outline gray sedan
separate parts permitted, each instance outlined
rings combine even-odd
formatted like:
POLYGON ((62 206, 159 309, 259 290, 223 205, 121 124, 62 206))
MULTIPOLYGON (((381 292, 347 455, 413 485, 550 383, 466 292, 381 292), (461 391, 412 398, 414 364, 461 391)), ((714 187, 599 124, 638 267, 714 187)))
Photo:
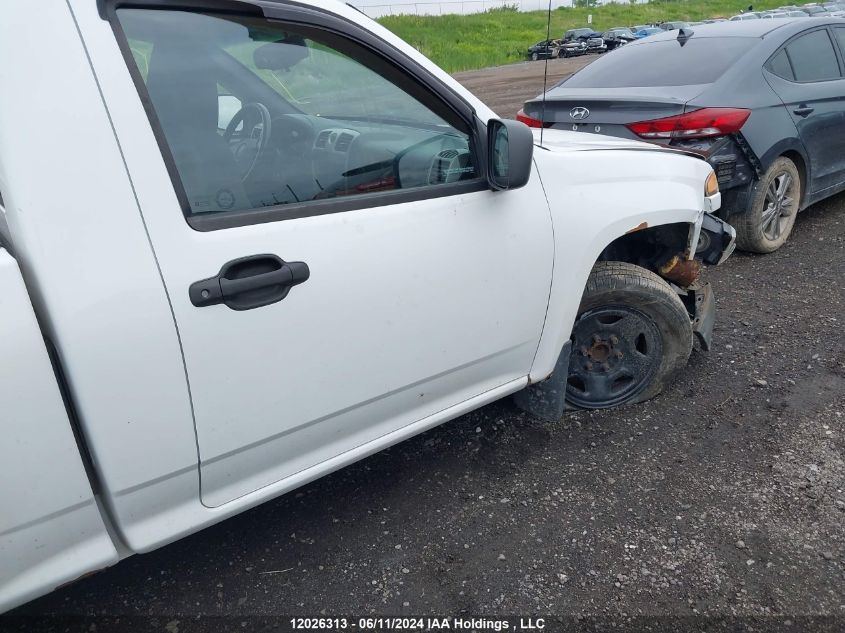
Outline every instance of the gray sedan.
POLYGON ((771 19, 703 25, 659 34, 631 43, 585 67, 547 92, 544 124, 542 120, 542 95, 526 103, 519 118, 529 124, 643 140, 697 152, 715 168, 723 195, 722 215, 737 229, 739 247, 750 252, 770 252, 779 248, 790 234, 798 211, 845 188, 845 19, 819 18, 811 20, 771 19))

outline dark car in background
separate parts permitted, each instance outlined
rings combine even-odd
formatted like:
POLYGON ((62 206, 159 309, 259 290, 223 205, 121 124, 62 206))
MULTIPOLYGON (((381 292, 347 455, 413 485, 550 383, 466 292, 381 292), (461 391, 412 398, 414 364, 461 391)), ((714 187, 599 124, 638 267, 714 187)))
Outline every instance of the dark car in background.
POLYGON ((536 61, 540 59, 547 59, 561 57, 569 57, 583 55, 587 50, 587 46, 585 42, 580 40, 572 40, 568 41, 556 40, 543 40, 528 48, 527 55, 531 60, 536 61))
POLYGON ((587 43, 581 40, 572 40, 570 41, 560 41, 560 46, 559 57, 570 57, 582 55, 587 52, 587 43))
POLYGON ((626 27, 616 27, 606 31, 601 35, 608 50, 612 50, 627 43, 637 39, 632 30, 626 27))
POLYGON ((527 53, 528 57, 534 61, 541 59, 554 58, 559 56, 561 42, 558 40, 543 40, 529 47, 527 53))
POLYGON ((586 47, 586 52, 599 53, 606 51, 607 47, 602 34, 597 32, 590 28, 579 28, 569 30, 564 33, 563 42, 567 42, 580 41, 584 43, 586 47))
POLYGON ((564 34, 563 41, 568 41, 588 38, 599 34, 591 28, 586 27, 584 28, 579 28, 567 30, 564 34))
POLYGON ((821 18, 810 20, 755 20, 696 26, 693 31, 674 31, 638 40, 589 65, 546 92, 545 123, 540 120, 542 95, 526 103, 518 118, 529 124, 643 140, 697 153, 715 168, 723 197, 721 215, 737 228, 738 246, 752 252, 773 252, 787 240, 798 210, 845 189, 845 19, 821 18))

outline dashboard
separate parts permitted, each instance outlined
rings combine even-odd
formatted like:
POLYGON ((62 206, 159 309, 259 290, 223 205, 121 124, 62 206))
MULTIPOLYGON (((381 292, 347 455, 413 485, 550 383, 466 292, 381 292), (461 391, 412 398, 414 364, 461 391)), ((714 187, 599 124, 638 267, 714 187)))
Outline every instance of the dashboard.
POLYGON ((273 118, 266 156, 261 157, 262 168, 243 184, 251 202, 257 206, 268 206, 361 193, 422 186, 461 180, 475 175, 468 138, 447 125, 441 129, 412 127, 398 123, 349 121, 301 114, 287 114, 273 118))

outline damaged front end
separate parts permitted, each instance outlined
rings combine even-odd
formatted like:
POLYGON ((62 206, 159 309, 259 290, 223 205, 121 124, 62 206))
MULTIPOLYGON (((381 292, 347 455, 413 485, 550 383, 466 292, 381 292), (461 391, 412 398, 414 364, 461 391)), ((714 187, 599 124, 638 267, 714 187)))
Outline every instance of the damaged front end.
POLYGON ((710 350, 715 319, 715 301, 710 285, 700 280, 702 264, 717 265, 725 261, 734 250, 736 233, 731 226, 708 211, 719 209, 719 193, 705 199, 705 208, 693 224, 682 223, 651 227, 640 225, 608 246, 599 257, 599 261, 626 261, 655 272, 669 283, 681 298, 690 316, 694 333, 704 351, 710 350))
POLYGON ((710 283, 699 283, 701 267, 700 261, 710 265, 720 265, 731 255, 735 248, 736 233, 734 228, 722 220, 708 213, 703 213, 697 222, 691 226, 684 260, 676 256, 669 262, 676 261, 675 265, 666 265, 657 272, 670 283, 676 283, 687 291, 681 297, 692 319, 692 328, 703 350, 708 352, 711 346, 715 317, 715 302, 710 283))
MULTIPOLYGON (((700 280, 702 264, 717 265, 725 261, 735 249, 735 230, 728 224, 703 209, 694 223, 679 223, 650 227, 644 222, 610 244, 601 254, 598 261, 627 262, 650 270, 666 280, 679 296, 690 318, 693 333, 704 351, 710 350, 715 319, 715 300, 710 284, 700 280)), ((564 343, 553 372, 544 380, 531 385, 514 396, 518 407, 542 418, 550 420, 558 419, 564 411, 580 408, 567 400, 567 393, 573 343, 569 340, 564 343)), ((715 211, 719 204, 718 194, 709 199, 704 207, 715 211)))

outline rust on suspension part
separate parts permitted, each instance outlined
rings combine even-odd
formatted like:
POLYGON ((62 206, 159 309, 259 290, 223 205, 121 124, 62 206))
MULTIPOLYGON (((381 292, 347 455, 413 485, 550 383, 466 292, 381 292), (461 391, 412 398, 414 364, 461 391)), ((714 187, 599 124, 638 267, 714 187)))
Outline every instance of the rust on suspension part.
POLYGON ((700 262, 694 259, 686 259, 679 255, 676 255, 671 258, 659 269, 659 273, 662 277, 683 287, 688 287, 695 283, 700 276, 701 268, 700 262))

